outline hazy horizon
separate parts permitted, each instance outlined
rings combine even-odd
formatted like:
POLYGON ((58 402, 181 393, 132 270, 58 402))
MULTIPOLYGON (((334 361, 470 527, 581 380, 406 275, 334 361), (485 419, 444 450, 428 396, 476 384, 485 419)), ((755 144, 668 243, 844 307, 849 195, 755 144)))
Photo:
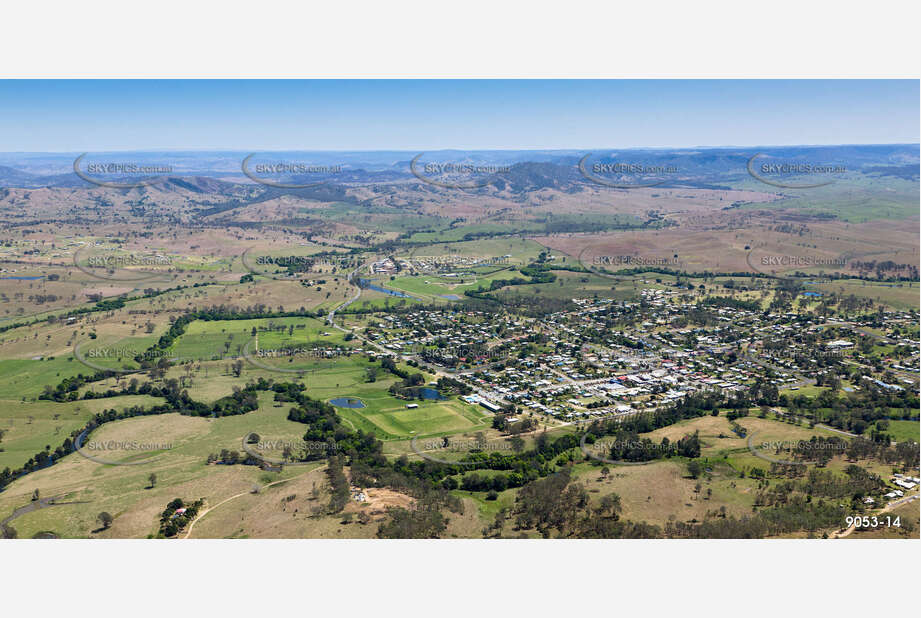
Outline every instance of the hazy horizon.
POLYGON ((42 153, 169 151, 331 151, 492 150, 566 150, 576 148, 597 148, 656 149, 730 148, 740 144, 785 146, 911 144, 919 142, 919 97, 917 80, 263 80, 250 82, 237 80, 0 80, 0 134, 4 134, 3 152, 42 153))
MULTIPOLYGON (((804 144, 738 144, 702 146, 595 146, 556 148, 456 148, 424 149, 425 152, 520 152, 551 153, 585 152, 591 150, 637 150, 666 151, 721 150, 741 148, 814 148, 860 146, 917 146, 921 149, 921 141, 913 142, 822 143, 804 144)), ((64 155, 124 153, 218 153, 237 154, 255 152, 264 153, 420 153, 420 149, 276 149, 260 149, 255 151, 245 148, 222 148, 218 149, 196 148, 152 148, 141 149, 46 151, 0 151, 0 155, 64 155)))

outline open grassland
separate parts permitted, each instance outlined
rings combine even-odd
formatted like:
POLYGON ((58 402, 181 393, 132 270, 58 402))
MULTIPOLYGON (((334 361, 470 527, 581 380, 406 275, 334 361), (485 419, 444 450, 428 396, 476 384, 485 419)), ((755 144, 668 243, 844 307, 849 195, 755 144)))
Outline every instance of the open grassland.
POLYGON ((329 515, 322 512, 329 500, 328 486, 324 472, 325 466, 318 464, 302 469, 288 480, 269 485, 257 493, 250 491, 234 497, 208 511, 194 526, 189 538, 370 538, 375 535, 379 524, 386 516, 386 509, 392 506, 409 507, 413 501, 410 497, 387 489, 365 489, 367 500, 363 502, 350 501, 341 514, 329 515), (356 518, 362 512, 371 519, 363 525, 356 518))
MULTIPOLYGON (((102 466, 86 459, 65 470, 78 484, 65 477, 47 476, 37 479, 42 485, 43 496, 63 496, 60 501, 80 503, 58 505, 23 515, 12 523, 23 539, 41 531, 50 531, 64 538, 144 538, 156 534, 161 513, 168 502, 177 497, 187 500, 206 499, 206 507, 238 493, 251 491, 255 485, 263 484, 264 473, 254 466, 203 466, 193 469, 176 460, 172 465, 102 466), (96 518, 102 510, 111 513, 114 518, 113 526, 104 532, 96 518), (158 476, 157 485, 151 489, 148 477, 153 472, 158 476), (74 466, 95 466, 93 473, 82 471, 74 466)), ((39 488, 23 483, 22 492, 15 486, 0 496, 0 510, 5 518, 14 509, 29 503, 32 490, 39 488)))
MULTIPOLYGON (((773 414, 764 419, 751 416, 737 419, 737 423, 748 431, 743 448, 739 446, 716 454, 737 470, 749 471, 753 468, 768 470, 773 463, 769 460, 755 455, 748 448, 748 438, 751 437, 751 443, 756 452, 766 457, 782 461, 793 461, 790 450, 798 441, 808 441, 814 436, 827 438, 834 437, 850 441, 848 437, 820 426, 812 427, 785 422, 777 419, 773 414)), ((886 479, 893 468, 872 460, 859 462, 860 466, 886 479)), ((826 469, 842 473, 852 462, 841 454, 833 452, 833 458, 825 465, 826 469)))
MULTIPOLYGON (((416 449, 413 449, 411 440, 391 440, 384 443, 383 453, 391 457, 406 456, 411 460, 423 459, 416 450, 447 461, 459 460, 477 449, 479 441, 485 441, 486 447, 478 450, 489 453, 496 452, 511 455, 514 451, 510 442, 512 436, 504 434, 490 426, 478 426, 477 428, 451 434, 449 438, 449 445, 446 449, 439 438, 420 439, 416 441, 416 449)), ((573 425, 555 426, 544 421, 540 421, 537 429, 519 436, 523 441, 522 450, 534 449, 536 437, 545 431, 552 440, 575 431, 573 425)), ((477 409, 468 408, 467 413, 475 411, 477 409)))
MULTIPOLYGON (((0 251, 0 325, 93 305, 93 296, 110 298, 122 295, 137 296, 147 291, 156 291, 182 286, 187 289, 144 300, 144 304, 157 309, 192 308, 206 304, 228 304, 232 301, 264 305, 267 291, 272 293, 273 302, 280 301, 288 307, 314 306, 330 298, 346 298, 349 286, 343 277, 337 277, 333 269, 321 270, 317 274, 328 278, 327 282, 307 287, 294 283, 262 279, 247 288, 239 287, 230 292, 225 285, 239 282, 240 277, 248 272, 239 256, 249 247, 238 242, 231 231, 222 233, 212 230, 193 235, 181 228, 165 234, 119 239, 119 229, 97 226, 98 238, 61 232, 31 235, 15 241, 12 247, 0 251), (140 258, 144 256, 156 256, 164 262, 149 266, 130 266, 105 269, 91 265, 89 258, 140 258)), ((297 237, 264 233, 265 241, 272 251, 289 255, 305 255, 321 250, 315 245, 297 241, 297 237)))
MULTIPOLYGON (((359 298, 351 307, 363 310, 372 310, 370 309, 385 311, 390 308, 397 307, 409 307, 419 304, 418 300, 412 298, 398 297, 387 293, 369 289, 363 289, 359 298)), ((445 299, 438 299, 446 303, 450 302, 445 299)), ((382 282, 378 282, 374 285, 377 285, 382 282)), ((347 315, 341 314, 337 313, 337 315, 347 315)))
MULTIPOLYGON (((254 430, 265 440, 298 440, 305 426, 285 420, 286 407, 276 407, 266 399, 258 411, 236 417, 206 419, 168 415, 130 419, 109 423, 95 431, 90 439, 101 442, 112 441, 166 442, 170 448, 137 456, 130 455, 121 461, 145 461, 140 465, 126 466, 102 465, 74 453, 56 466, 24 477, 0 496, 0 517, 6 517, 15 509, 29 504, 33 490, 39 489, 42 496, 61 496, 59 504, 23 515, 12 522, 21 537, 27 538, 42 531, 65 537, 138 538, 156 534, 160 512, 173 497, 207 500, 201 516, 192 529, 191 538, 366 538, 374 535, 389 506, 410 507, 412 498, 389 489, 366 489, 368 500, 363 503, 350 501, 341 515, 318 514, 330 500, 322 462, 287 467, 282 473, 264 472, 253 466, 205 465, 206 454, 223 448, 239 450, 243 436, 254 430), (103 509, 116 517, 111 529, 102 530, 95 517, 103 509), (370 517, 370 523, 360 524, 356 518, 362 511, 370 517), (151 487, 148 476, 156 473, 158 482, 151 487)), ((118 453, 98 454, 92 454, 118 459, 118 453)))
POLYGON ((96 293, 109 297, 124 293, 133 289, 135 285, 116 282, 106 283, 79 272, 73 268, 67 269, 61 266, 25 266, 0 260, 0 326, 28 320, 30 317, 45 316, 92 303, 88 295, 96 293), (74 271, 74 275, 65 278, 67 270, 74 271), (21 279, 17 277, 43 277, 40 279, 21 279), (56 280, 48 280, 51 275, 60 277, 56 280))
POLYGON ((564 300, 568 299, 589 297, 610 298, 617 300, 626 300, 634 298, 640 288, 630 281, 622 281, 591 273, 583 273, 559 270, 552 273, 556 276, 554 282, 523 286, 507 286, 494 293, 502 297, 511 297, 524 296, 532 298, 551 298, 564 300))
POLYGON ((746 439, 738 436, 732 431, 730 424, 724 414, 716 417, 708 416, 679 422, 674 424, 643 435, 657 443, 661 442, 663 438, 668 438, 671 443, 697 431, 701 442, 701 456, 718 458, 725 454, 746 449, 746 439))
MULTIPOLYGON (((467 234, 500 233, 507 231, 511 227, 507 224, 495 223, 481 223, 483 224, 466 225, 434 232, 423 231, 417 232, 410 237, 410 242, 434 242, 441 243, 445 242, 460 243, 467 234)), ((541 230, 541 226, 528 222, 521 222, 513 229, 537 232, 541 230)))
MULTIPOLYGON (((743 209, 762 208, 792 210, 809 215, 830 214, 841 220, 853 223, 860 223, 881 220, 902 220, 917 217, 918 182, 900 178, 882 177, 859 173, 849 173, 834 178, 835 182, 826 186, 804 189, 781 189, 784 199, 771 203, 742 205, 743 209)), ((746 179, 738 186, 755 190, 766 186, 754 179, 746 179)), ((814 178, 803 177, 783 181, 790 184, 808 184, 816 182, 814 178)))
POLYGON ((791 459, 786 452, 777 452, 778 444, 784 448, 789 448, 799 441, 807 441, 814 436, 821 437, 832 437, 845 438, 844 436, 818 426, 811 428, 800 425, 796 425, 771 418, 750 417, 738 418, 736 422, 747 430, 747 434, 744 440, 745 450, 735 450, 727 460, 739 469, 743 466, 752 466, 766 469, 770 467, 771 462, 756 456, 749 451, 747 445, 750 440, 755 451, 768 457, 781 460, 791 459))
POLYGON ((456 256, 488 258, 500 258, 506 255, 512 256, 508 259, 509 265, 524 265, 535 259, 544 248, 539 244, 529 239, 511 238, 486 238, 470 241, 448 242, 414 248, 407 257, 421 259, 427 256, 435 257, 456 256))
POLYGON ((287 346, 310 347, 318 346, 349 347, 343 340, 344 334, 337 329, 325 325, 322 321, 311 318, 290 317, 286 318, 266 318, 224 321, 195 321, 188 325, 185 332, 174 344, 172 350, 179 359, 200 360, 220 360, 228 356, 242 356, 247 345, 251 356, 258 357, 258 350, 277 350, 287 346), (255 328, 257 341, 251 342, 255 328))
POLYGON ((131 395, 122 397, 61 403, 46 401, 31 402, 5 401, 0 412, 0 428, 5 431, 0 447, 0 469, 7 467, 17 469, 37 453, 50 446, 52 450, 61 445, 71 432, 81 427, 96 414, 106 409, 124 410, 136 406, 149 407, 163 402, 158 398, 141 395, 131 395))
POLYGON ((87 442, 116 443, 136 442, 169 447, 142 452, 115 445, 108 450, 86 450, 92 455, 104 461, 123 462, 144 461, 136 465, 104 465, 74 452, 55 465, 19 479, 0 495, 0 517, 5 517, 16 508, 28 503, 33 491, 38 488, 43 496, 67 495, 69 500, 88 501, 84 504, 51 507, 28 514, 17 520, 15 526, 22 536, 43 530, 51 530, 63 537, 86 537, 99 526, 94 521, 98 512, 105 510, 116 516, 116 523, 106 535, 129 538, 143 537, 155 531, 159 513, 174 496, 192 499, 203 497, 212 504, 240 491, 250 491, 254 485, 265 484, 265 475, 275 480, 303 472, 302 466, 291 466, 281 473, 266 473, 254 466, 224 466, 205 463, 208 455, 224 449, 242 452, 242 439, 252 431, 268 439, 296 441, 304 437, 304 425, 287 420, 288 406, 275 406, 270 393, 260 393, 260 409, 249 414, 215 419, 182 416, 175 414, 141 417, 107 423, 88 435, 87 442), (148 489, 150 473, 158 475, 155 487, 148 489))
POLYGON ((37 398, 44 390, 44 385, 55 385, 65 377, 74 376, 80 373, 87 374, 91 371, 82 364, 67 358, 55 358, 51 360, 0 360, 0 368, 3 372, 3 378, 0 382, 0 399, 8 401, 15 400, 29 400, 37 398))
POLYGON ((715 462, 709 464, 710 471, 697 480, 688 476, 684 459, 670 459, 639 466, 614 466, 605 481, 600 471, 604 464, 580 464, 576 466, 577 477, 597 499, 610 492, 620 494, 623 505, 625 518, 634 521, 644 521, 662 526, 673 516, 679 521, 704 520, 708 511, 717 511, 720 506, 725 506, 728 514, 739 516, 751 513, 754 501, 756 481, 747 478, 743 479, 726 464, 715 462), (702 486, 699 493, 694 490, 698 482, 702 486), (707 492, 708 488, 711 492, 708 499, 707 492), (597 489, 597 494, 591 491, 597 489))
POLYGON ((143 346, 139 352, 155 341, 167 328, 164 316, 132 314, 125 310, 115 312, 102 312, 85 315, 69 323, 60 321, 12 329, 0 334, 0 353, 3 359, 34 359, 73 356, 75 346, 80 345, 82 349, 113 347, 123 348, 143 346), (131 338, 130 344, 122 343, 131 338))
POLYGON ((889 425, 885 432, 891 435, 896 442, 902 442, 910 439, 916 442, 921 442, 921 430, 921 421, 902 420, 900 421, 888 421, 889 425))
POLYGON ((823 282, 810 287, 820 292, 833 293, 843 296, 853 295, 862 298, 868 298, 880 304, 901 310, 918 309, 921 290, 918 282, 890 283, 878 283, 859 280, 840 280, 831 282, 823 282))
MULTIPOLYGON (((229 369, 234 357, 229 357, 223 361, 201 362, 176 366, 168 371, 166 378, 184 378, 189 395, 197 400, 210 403, 232 394, 234 386, 239 386, 241 381, 262 378, 303 383, 309 396, 324 401, 345 397, 359 398, 364 404, 364 408, 337 407, 337 412, 350 427, 375 433, 382 440, 405 440, 413 436, 439 436, 484 429, 490 425, 490 417, 482 409, 452 397, 445 400, 421 400, 405 401, 392 396, 387 389, 400 380, 382 370, 379 363, 369 362, 366 356, 354 355, 329 359, 298 359, 290 364, 284 359, 258 359, 261 364, 288 370, 293 369, 294 373, 272 371, 245 362, 239 378, 229 369), (368 369, 376 370, 377 376, 374 382, 367 382, 368 369), (405 408, 410 402, 418 405, 415 409, 405 408)), ((98 391, 116 387, 116 378, 111 378, 82 388, 81 393, 91 389, 98 391)), ((403 365, 402 369, 415 373, 420 370, 403 365)), ((430 374, 423 374, 427 383, 435 378, 430 374)), ((334 331, 341 337, 341 331, 334 331)))
POLYGON ((777 219, 750 215, 727 215, 720 227, 709 224, 687 225, 676 228, 551 236, 536 238, 537 242, 571 257, 590 268, 604 268, 612 272, 631 266, 618 263, 626 257, 664 263, 661 267, 688 272, 760 272, 779 275, 800 271, 820 275, 823 270, 857 274, 857 262, 887 261, 918 266, 919 250, 914 226, 902 221, 876 221, 854 224, 837 221, 793 220, 785 224, 778 224, 777 219), (795 256, 798 260, 844 260, 844 265, 813 267, 795 264, 787 266, 772 265, 770 258, 795 256))

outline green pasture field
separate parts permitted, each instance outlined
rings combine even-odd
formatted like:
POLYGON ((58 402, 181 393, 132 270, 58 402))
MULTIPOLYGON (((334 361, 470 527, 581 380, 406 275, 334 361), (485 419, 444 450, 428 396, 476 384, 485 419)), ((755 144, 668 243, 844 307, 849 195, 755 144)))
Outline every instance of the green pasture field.
POLYGON ((885 433, 891 434, 896 442, 902 442, 910 439, 916 442, 921 442, 921 423, 918 421, 903 420, 899 421, 889 421, 889 426, 885 433))
POLYGON ((95 372, 77 361, 72 356, 43 360, 17 359, 6 359, 0 360, 0 400, 13 401, 36 398, 43 392, 46 385, 55 386, 64 378, 75 376, 81 373, 85 375, 95 372))
MULTIPOLYGON (((782 189, 785 199, 774 202, 762 202, 743 205, 744 209, 794 209, 813 214, 825 213, 834 215, 839 219, 854 223, 860 223, 881 219, 904 219, 917 216, 918 182, 889 177, 882 178, 856 173, 849 173, 828 186, 805 189, 782 189)), ((741 182, 732 184, 739 188, 760 191, 771 190, 767 185, 747 176, 741 182)), ((783 180, 792 184, 815 182, 815 177, 783 180)))
MULTIPOLYGON (((415 305, 420 305, 419 301, 407 298, 402 298, 371 290, 365 289, 361 291, 361 297, 351 305, 350 308, 363 309, 373 309, 381 311, 385 311, 389 308, 394 307, 403 307, 415 305)), ((437 299, 446 303, 450 301, 444 299, 437 299)), ((382 282, 378 282, 374 285, 378 285, 382 282)), ((345 314, 337 314, 337 316, 345 314)), ((390 283, 389 281, 384 283, 390 283)))
MULTIPOLYGON (((850 440, 846 436, 817 426, 813 428, 783 422, 771 417, 764 419, 753 416, 737 419, 736 422, 748 430, 748 436, 752 436, 752 443, 756 450, 770 457, 786 461, 788 453, 783 452, 776 454, 770 443, 784 442, 807 441, 813 436, 824 437, 834 437, 850 440)), ((747 449, 747 436, 745 442, 746 450, 736 449, 726 455, 725 461, 738 470, 754 468, 769 470, 771 462, 755 456, 747 449)), ((860 465, 870 471, 885 477, 891 470, 891 466, 887 466, 874 462, 861 461, 860 465)), ((849 462, 843 457, 838 456, 829 462, 826 469, 843 473, 849 462)))
POLYGON ((880 283, 858 280, 839 280, 834 282, 820 283, 810 287, 822 292, 833 292, 837 294, 847 296, 852 295, 862 298, 868 298, 896 309, 909 310, 919 308, 919 282, 880 283))
POLYGON ((532 222, 520 221, 513 225, 488 223, 463 226, 432 232, 417 232, 409 238, 409 242, 453 242, 462 241, 467 234, 492 233, 496 234, 507 233, 513 229, 537 232, 544 227, 532 222))
POLYGON ((796 390, 792 390, 788 387, 778 386, 779 392, 786 395, 791 396, 801 395, 812 398, 817 396, 828 389, 827 387, 822 387, 811 385, 805 385, 801 386, 796 390))
MULTIPOLYGON (((107 369, 122 370, 138 369, 140 365, 134 360, 134 356, 142 354, 152 346, 159 339, 160 334, 155 332, 151 335, 119 338, 114 336, 101 336, 94 339, 86 337, 78 339, 80 354, 87 363, 107 369)), ((74 361, 84 368, 83 373, 88 374, 96 373, 97 369, 82 364, 76 357, 76 352, 71 355, 74 361)), ((157 361, 156 357, 150 360, 157 361)), ((164 357, 169 358, 169 354, 164 357)))
MULTIPOLYGON (((193 399, 210 403, 231 394, 234 386, 261 377, 281 382, 293 381, 305 384, 310 397, 324 401, 340 397, 359 397, 367 407, 359 409, 337 408, 337 412, 350 427, 375 432, 381 439, 388 440, 427 435, 444 435, 484 428, 489 425, 489 416, 477 407, 465 403, 455 398, 444 400, 406 401, 393 397, 387 389, 399 379, 381 368, 378 362, 370 362, 365 355, 356 354, 328 359, 297 359, 290 363, 288 359, 259 358, 260 364, 287 369, 303 369, 303 373, 274 372, 245 362, 240 378, 234 376, 229 370, 230 360, 196 363, 191 366, 191 382, 186 388, 193 399), (376 382, 367 382, 367 370, 372 367, 377 369, 376 382), (410 410, 405 407, 407 403, 416 403, 420 407, 410 410)), ((178 379, 186 375, 187 365, 171 367, 166 377, 178 379)), ((113 378, 81 389, 81 393, 90 388, 97 391, 116 386, 113 378)), ((400 368, 411 373, 421 372, 416 368, 400 364, 400 368)), ((434 380, 434 376, 423 372, 426 383, 434 380)))
MULTIPOLYGON (((181 359, 215 360, 230 356, 241 356, 244 348, 252 338, 252 329, 256 327, 258 338, 258 349, 276 349, 286 345, 301 345, 307 347, 315 345, 352 347, 344 341, 344 333, 318 319, 302 317, 287 317, 285 318, 263 318, 240 320, 212 321, 197 320, 188 325, 185 332, 172 346, 172 353, 181 359), (293 327, 292 335, 288 334, 289 327, 293 327), (284 327, 284 330, 274 330, 278 327, 284 327)), ((254 355, 257 349, 254 342, 249 350, 254 355)))
POLYGON ((120 457, 116 454, 107 454, 105 458, 117 461, 129 461, 139 456, 151 460, 140 465, 122 466, 99 464, 74 452, 52 467, 25 476, 0 495, 0 519, 16 508, 28 503, 28 497, 36 487, 43 496, 66 494, 68 500, 87 500, 86 504, 62 505, 27 514, 13 523, 23 539, 40 530, 50 530, 65 537, 85 537, 99 525, 94 523, 97 513, 104 509, 117 517, 124 515, 123 525, 131 524, 131 529, 120 532, 119 536, 142 537, 155 532, 158 514, 173 497, 212 499, 216 495, 248 491, 253 485, 300 474, 310 466, 289 466, 281 473, 266 474, 256 466, 223 466, 206 464, 208 455, 224 449, 242 452, 242 439, 254 431, 266 440, 302 440, 306 425, 286 420, 290 404, 278 406, 273 401, 274 393, 259 393, 260 409, 243 415, 210 419, 170 414, 140 417, 107 423, 96 430, 86 439, 167 443, 172 447, 162 451, 120 457), (139 503, 145 515, 136 521, 126 513, 137 508, 139 503), (152 473, 157 475, 156 488, 149 488, 148 477, 152 473))
POLYGON ((509 295, 540 296, 559 299, 584 298, 596 295, 600 298, 611 298, 617 300, 628 300, 633 298, 641 288, 641 284, 634 288, 632 284, 592 273, 582 273, 567 271, 552 271, 556 276, 555 282, 518 286, 507 286, 494 293, 503 296, 509 295))
POLYGON ((61 445, 71 432, 85 425, 95 414, 107 409, 123 410, 138 405, 148 407, 162 403, 162 399, 141 395, 60 403, 48 401, 28 402, 18 402, 4 401, 0 418, 0 430, 6 431, 0 446, 0 469, 7 467, 15 469, 21 466, 40 451, 49 446, 51 451, 61 445))
POLYGON ((540 253, 545 250, 543 246, 529 239, 511 238, 485 238, 477 240, 442 243, 414 248, 409 254, 410 258, 418 256, 445 256, 450 255, 500 258, 505 255, 510 255, 509 264, 518 264, 523 265, 537 258, 540 253))

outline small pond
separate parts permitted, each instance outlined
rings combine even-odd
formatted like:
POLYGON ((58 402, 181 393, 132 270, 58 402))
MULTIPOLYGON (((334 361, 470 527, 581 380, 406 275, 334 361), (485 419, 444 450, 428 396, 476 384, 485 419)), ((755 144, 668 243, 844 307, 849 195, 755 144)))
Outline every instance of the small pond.
POLYGON ((428 400, 443 400, 447 398, 439 393, 436 389, 432 388, 420 388, 418 391, 422 398, 428 400))

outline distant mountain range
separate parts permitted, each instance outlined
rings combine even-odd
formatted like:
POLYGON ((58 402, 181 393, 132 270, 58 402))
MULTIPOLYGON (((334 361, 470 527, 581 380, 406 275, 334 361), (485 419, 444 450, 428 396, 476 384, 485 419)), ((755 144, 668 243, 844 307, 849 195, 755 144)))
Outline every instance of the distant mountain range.
MULTIPOLYGON (((584 157, 589 169, 617 163, 677 170, 669 175, 664 185, 727 187, 722 184, 747 177, 747 164, 753 155, 760 154, 759 161, 810 162, 816 164, 845 167, 849 171, 918 181, 920 157, 918 144, 890 145, 869 145, 672 149, 614 149, 542 151, 517 150, 499 151, 429 151, 424 154, 427 160, 502 166, 510 168, 491 179, 495 189, 515 193, 549 188, 566 191, 590 182, 578 168, 584 157)), ((279 181, 295 185, 322 182, 332 185, 350 185, 419 182, 410 169, 410 163, 417 154, 403 151, 291 152, 258 153, 254 156, 265 162, 296 162, 311 165, 336 166, 336 174, 282 176, 279 181)), ((82 162, 84 166, 94 162, 127 162, 141 166, 169 166, 170 170, 163 187, 178 186, 190 191, 222 193, 232 189, 226 185, 256 184, 241 171, 241 162, 250 152, 152 152, 89 153, 82 162)), ((73 172, 74 161, 81 153, 0 153, 0 187, 38 188, 43 187, 89 187, 93 186, 73 172)), ((98 177, 109 182, 120 183, 136 182, 139 177, 115 174, 98 177)))

